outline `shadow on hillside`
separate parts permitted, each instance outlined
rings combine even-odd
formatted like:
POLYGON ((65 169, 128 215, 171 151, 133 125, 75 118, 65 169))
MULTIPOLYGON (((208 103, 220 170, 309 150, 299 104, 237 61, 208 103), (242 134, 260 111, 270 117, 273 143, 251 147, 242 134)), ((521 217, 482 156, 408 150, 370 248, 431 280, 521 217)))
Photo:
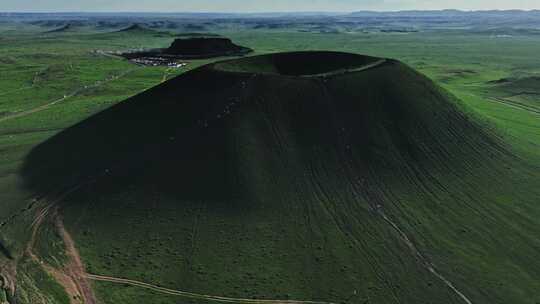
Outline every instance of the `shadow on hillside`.
POLYGON ((265 166, 271 166, 269 159, 275 157, 285 161, 285 167, 297 166, 296 170, 267 169, 265 179, 256 191, 272 192, 269 180, 279 180, 284 183, 306 180, 306 171, 314 171, 314 163, 323 162, 325 168, 338 168, 330 170, 331 179, 340 180, 340 167, 348 167, 353 180, 393 178, 397 180, 409 180, 412 176, 453 173, 458 177, 485 162, 485 153, 491 156, 500 152, 498 142, 458 109, 452 98, 428 79, 398 62, 388 61, 368 71, 351 74, 341 74, 330 77, 295 77, 290 75, 317 73, 357 66, 373 62, 373 58, 351 54, 305 52, 254 57, 218 64, 221 69, 209 66, 194 70, 118 104, 62 132, 36 147, 25 160, 22 173, 26 186, 36 193, 44 194, 54 191, 64 191, 78 185, 97 181, 108 191, 119 191, 128 186, 151 187, 160 193, 173 195, 181 200, 216 202, 250 200, 244 199, 251 189, 242 185, 262 175, 265 166), (234 105, 242 104, 241 118, 233 126, 220 117, 234 105), (276 70, 284 75, 259 72, 260 63, 272 64, 267 70, 276 70), (228 63, 240 71, 226 72, 228 63), (260 128, 256 133, 251 123, 254 119, 260 128), (241 157, 235 150, 248 146, 241 157), (302 64, 292 64, 295 58, 302 58, 302 64), (315 68, 304 68, 321 62, 325 63, 315 68), (330 64, 323 59, 338 58, 330 64), (251 144, 255 141, 266 142, 257 146, 251 144), (282 67, 290 62, 289 71, 282 67))
POLYGON ((117 191, 135 183, 159 185, 159 191, 187 199, 192 199, 208 201, 234 199, 237 195, 234 184, 235 179, 230 168, 235 166, 231 151, 226 151, 228 138, 227 129, 216 125, 205 126, 202 121, 207 112, 212 112, 216 102, 221 102, 217 95, 214 101, 197 102, 196 98, 185 99, 181 96, 195 96, 207 90, 214 91, 223 91, 220 87, 226 87, 237 81, 233 77, 199 82, 199 73, 192 72, 122 102, 75 125, 56 135, 34 148, 24 161, 22 173, 26 187, 40 195, 65 191, 78 185, 91 184, 99 181, 109 191, 117 191))

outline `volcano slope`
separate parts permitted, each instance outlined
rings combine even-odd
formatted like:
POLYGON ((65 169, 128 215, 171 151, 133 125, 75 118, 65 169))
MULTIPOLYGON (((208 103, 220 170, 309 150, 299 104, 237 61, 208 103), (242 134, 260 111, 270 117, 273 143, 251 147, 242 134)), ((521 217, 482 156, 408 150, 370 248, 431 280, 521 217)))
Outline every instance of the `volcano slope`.
MULTIPOLYGON (((532 173, 510 171, 509 166, 527 168, 507 151, 502 143, 475 120, 465 114, 459 102, 428 79, 398 61, 334 52, 302 52, 258 56, 217 63, 195 69, 112 107, 58 134, 32 151, 23 168, 26 185, 37 193, 59 192, 79 187, 63 199, 60 210, 85 262, 88 273, 140 281, 172 289, 211 295, 244 298, 311 300, 358 303, 533 303, 540 300, 539 230, 536 219, 539 214, 534 197, 520 187, 532 173)), ((95 284, 96 291, 104 303, 116 303, 120 293, 125 304, 132 289, 95 284)))

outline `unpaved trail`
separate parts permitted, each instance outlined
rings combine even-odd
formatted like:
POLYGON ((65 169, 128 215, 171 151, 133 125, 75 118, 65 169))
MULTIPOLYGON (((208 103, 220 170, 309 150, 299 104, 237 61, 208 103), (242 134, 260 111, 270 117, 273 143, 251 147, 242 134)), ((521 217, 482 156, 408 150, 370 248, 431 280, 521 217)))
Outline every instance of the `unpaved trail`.
POLYGON ((35 261, 40 263, 42 268, 58 283, 63 287, 68 296, 70 300, 70 304, 85 304, 82 297, 77 285, 73 279, 64 272, 42 262, 40 262, 38 258, 34 256, 31 258, 35 261))
POLYGON ((162 293, 171 295, 175 295, 193 299, 205 300, 224 303, 256 304, 336 304, 331 302, 315 301, 285 300, 256 299, 238 298, 225 297, 194 293, 170 289, 138 281, 120 278, 96 275, 90 274, 86 274, 87 278, 92 280, 99 281, 130 285, 148 289, 162 293))
MULTIPOLYGON (((57 195, 57 196, 50 199, 44 198, 45 205, 38 211, 36 216, 31 226, 35 234, 38 231, 39 227, 43 221, 49 214, 53 209, 56 213, 57 204, 65 198, 71 194, 78 190, 85 185, 86 185, 95 181, 91 179, 85 183, 78 183, 57 195)), ((33 233, 33 240, 35 240, 35 236, 33 233)), ((30 244, 33 246, 33 243, 30 244)))
POLYGON ((71 304, 97 304, 97 300, 85 275, 85 270, 79 254, 70 235, 65 229, 62 219, 58 212, 58 203, 62 201, 67 196, 81 188, 84 184, 80 183, 70 188, 51 199, 43 199, 44 205, 37 213, 32 225, 32 232, 31 237, 26 249, 26 253, 33 261, 42 266, 43 269, 61 285, 69 296, 71 304), (40 228, 46 219, 53 219, 55 227, 64 243, 67 262, 62 269, 57 269, 45 263, 33 252, 40 228))
MULTIPOLYGON (((33 223, 32 229, 32 233, 31 238, 28 244, 26 249, 26 253, 31 260, 38 264, 56 281, 64 288, 66 292, 69 296, 71 304, 80 304, 80 301, 76 300, 81 298, 76 284, 68 275, 61 271, 43 262, 33 251, 39 230, 43 222, 46 218, 49 211, 40 210, 33 223)), ((48 207, 43 209, 49 209, 48 207)))
POLYGON ((13 119, 29 115, 46 109, 50 107, 75 95, 77 93, 72 93, 70 94, 43 105, 33 108, 29 110, 19 112, 0 118, 0 122, 2 122, 13 119))
POLYGON ((171 68, 168 68, 164 71, 163 76, 161 82, 162 83, 167 81, 170 74, 170 72, 171 68))
POLYGON ((61 216, 57 214, 55 218, 55 225, 64 243, 67 257, 68 257, 68 262, 64 269, 66 273, 72 280, 77 287, 77 289, 85 304, 96 304, 97 302, 90 283, 87 278, 85 268, 78 251, 72 238, 65 228, 61 216))
POLYGON ((58 211, 58 203, 67 196, 80 188, 84 184, 78 184, 57 196, 37 212, 36 218, 32 224, 33 229, 31 239, 27 248, 27 254, 36 262, 42 266, 45 271, 55 279, 58 283, 62 285, 69 296, 71 304, 97 304, 98 302, 92 289, 90 281, 102 281, 121 284, 126 284, 152 290, 161 293, 195 299, 226 303, 253 304, 336 304, 332 302, 314 301, 261 299, 235 298, 195 293, 184 291, 170 289, 147 283, 128 279, 104 276, 86 273, 84 265, 73 239, 65 227, 58 211), (59 234, 64 243, 66 255, 68 257, 68 261, 62 269, 57 269, 43 262, 32 252, 38 235, 39 230, 46 219, 52 219, 59 234))
POLYGON ((58 103, 75 96, 87 90, 93 89, 104 85, 108 83, 123 77, 128 74, 136 70, 136 68, 132 68, 121 73, 117 75, 113 76, 101 81, 98 81, 92 85, 88 85, 78 89, 70 93, 65 95, 62 97, 49 102, 43 105, 24 111, 19 112, 9 115, 0 118, 0 123, 9 120, 22 117, 38 112, 45 110, 58 103))
POLYGON ((510 101, 506 99, 494 97, 491 97, 490 100, 497 103, 510 107, 517 109, 523 110, 536 115, 540 115, 540 110, 515 102, 510 101))
POLYGON ((33 229, 31 238, 26 251, 27 255, 35 262, 39 265, 64 288, 70 299, 70 304, 97 304, 96 298, 86 277, 83 263, 71 237, 65 229, 61 216, 59 215, 57 206, 51 204, 39 212, 33 224, 33 229), (51 266, 42 261, 38 256, 34 254, 33 250, 37 237, 40 228, 45 219, 52 219, 58 232, 64 243, 67 262, 62 269, 58 269, 51 266))
MULTIPOLYGON (((56 206, 55 209, 49 214, 54 218, 55 226, 64 243, 68 261, 62 270, 57 269, 45 264, 36 257, 30 249, 29 253, 33 259, 43 266, 43 267, 56 281, 62 285, 70 297, 71 304, 97 304, 98 302, 90 284, 90 280, 132 285, 166 294, 195 299, 226 303, 253 304, 336 304, 331 302, 317 301, 283 300, 235 298, 193 293, 191 292, 170 289, 138 281, 120 278, 104 276, 86 273, 86 271, 74 241, 69 233, 65 228, 61 217, 56 206)), ((33 240, 35 243, 35 236, 45 217, 40 215, 40 219, 34 228, 33 240)))
POLYGON ((404 231, 400 229, 398 225, 391 220, 382 210, 378 209, 377 212, 384 220, 386 222, 397 232, 404 243, 408 246, 411 251, 417 258, 421 262, 423 266, 440 280, 467 304, 473 304, 471 300, 465 296, 462 292, 455 287, 451 281, 450 281, 435 269, 434 265, 430 262, 424 256, 417 248, 404 231))
POLYGON ((46 204, 37 212, 36 217, 32 225, 32 235, 26 250, 27 255, 37 263, 63 287, 70 298, 70 304, 97 304, 98 302, 92 289, 90 282, 92 280, 131 285, 152 290, 161 293, 189 298, 225 303, 254 304, 337 304, 332 302, 316 301, 282 300, 235 298, 193 293, 191 292, 170 289, 147 283, 127 279, 104 276, 86 273, 84 265, 73 239, 67 230, 66 230, 58 210, 58 203, 67 196, 81 188, 85 183, 80 183, 64 191, 53 199, 47 200, 46 198, 42 199, 46 204), (68 260, 62 269, 57 269, 43 262, 39 257, 34 254, 33 250, 40 229, 45 220, 54 220, 55 227, 64 243, 66 255, 68 260))

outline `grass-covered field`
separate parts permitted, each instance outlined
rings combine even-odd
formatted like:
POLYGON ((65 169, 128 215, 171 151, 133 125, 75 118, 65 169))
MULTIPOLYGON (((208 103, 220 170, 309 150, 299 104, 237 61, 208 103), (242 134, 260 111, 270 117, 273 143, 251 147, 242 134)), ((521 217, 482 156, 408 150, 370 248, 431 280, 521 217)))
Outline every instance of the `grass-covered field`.
MULTIPOLYGON (((257 190, 268 195, 259 209, 243 205, 200 204, 195 200, 178 207, 178 197, 161 195, 160 187, 175 188, 174 179, 167 185, 145 184, 157 172, 148 172, 136 179, 137 171, 125 173, 130 183, 122 185, 121 191, 107 184, 91 185, 73 194, 63 210, 66 226, 73 236, 89 273, 127 278, 179 290, 238 298, 292 299, 355 303, 464 303, 430 273, 422 270, 392 229, 382 228, 381 219, 364 214, 355 221, 343 215, 354 229, 356 243, 334 227, 327 226, 330 216, 306 205, 291 208, 289 214, 283 214, 283 205, 272 209, 270 199, 278 200, 292 189, 275 181, 284 193, 273 193, 267 189, 257 190), (344 281, 348 284, 332 285, 344 281)), ((524 34, 506 38, 457 30, 413 33, 352 33, 323 34, 276 30, 224 30, 216 32, 256 51, 255 55, 282 51, 325 50, 341 51, 399 60, 426 75, 461 100, 460 109, 500 140, 512 156, 494 160, 486 153, 485 162, 480 158, 449 164, 452 172, 462 165, 479 168, 461 175, 442 172, 424 178, 426 185, 396 183, 391 190, 399 196, 398 204, 388 208, 422 252, 475 303, 535 303, 540 301, 540 275, 538 229, 540 186, 540 66, 540 36, 524 34), (444 185, 434 186, 434 181, 444 181, 444 185)), ((31 260, 22 256, 30 236, 34 210, 24 211, 40 193, 22 176, 26 158, 32 149, 75 124, 187 70, 206 64, 210 60, 190 62, 187 69, 173 71, 163 67, 139 67, 122 60, 94 52, 168 46, 175 36, 151 31, 111 32, 80 29, 43 34, 39 27, 0 23, 0 224, 0 265, 7 274, 14 260, 20 259, 20 301, 31 303, 68 303, 69 299, 55 282, 31 260)), ((201 302, 120 284, 94 282, 95 293, 103 303, 170 303, 201 302)), ((41 231, 35 251, 50 264, 63 263, 62 241, 52 228, 41 231)), ((242 151, 253 163, 239 165, 249 169, 251 164, 263 165, 272 159, 254 159, 265 154, 263 140, 254 136, 246 140, 250 145, 242 151)), ((152 134, 137 125, 142 145, 152 141, 152 134)), ((248 134, 257 121, 249 121, 235 129, 248 134)), ((254 184, 265 184, 260 180, 273 178, 253 173, 254 184)), ((73 151, 93 157, 67 145, 60 155, 73 151)), ((59 172, 50 172, 50 179, 43 179, 43 186, 53 181, 59 172)), ((159 158, 141 166, 155 168, 159 158)), ((221 194, 221 187, 207 190, 221 194)), ((62 160, 50 154, 51 162, 62 160)), ((85 137, 78 142, 84 147, 85 137)))

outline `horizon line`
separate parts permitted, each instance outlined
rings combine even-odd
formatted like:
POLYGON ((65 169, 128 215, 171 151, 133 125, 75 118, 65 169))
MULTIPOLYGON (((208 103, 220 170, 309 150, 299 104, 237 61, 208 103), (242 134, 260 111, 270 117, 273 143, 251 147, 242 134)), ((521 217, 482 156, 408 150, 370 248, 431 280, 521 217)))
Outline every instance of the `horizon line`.
POLYGON ((536 12, 540 11, 540 7, 533 9, 460 9, 417 9, 395 10, 358 10, 336 11, 311 11, 307 10, 287 11, 176 11, 172 12, 160 11, 130 11, 116 10, 105 11, 83 10, 79 11, 69 10, 64 11, 60 10, 12 10, 0 11, 0 14, 12 13, 25 14, 98 14, 112 14, 116 13, 125 14, 240 14, 238 15, 247 14, 334 14, 367 13, 389 13, 412 12, 460 12, 464 13, 477 12, 536 12))

